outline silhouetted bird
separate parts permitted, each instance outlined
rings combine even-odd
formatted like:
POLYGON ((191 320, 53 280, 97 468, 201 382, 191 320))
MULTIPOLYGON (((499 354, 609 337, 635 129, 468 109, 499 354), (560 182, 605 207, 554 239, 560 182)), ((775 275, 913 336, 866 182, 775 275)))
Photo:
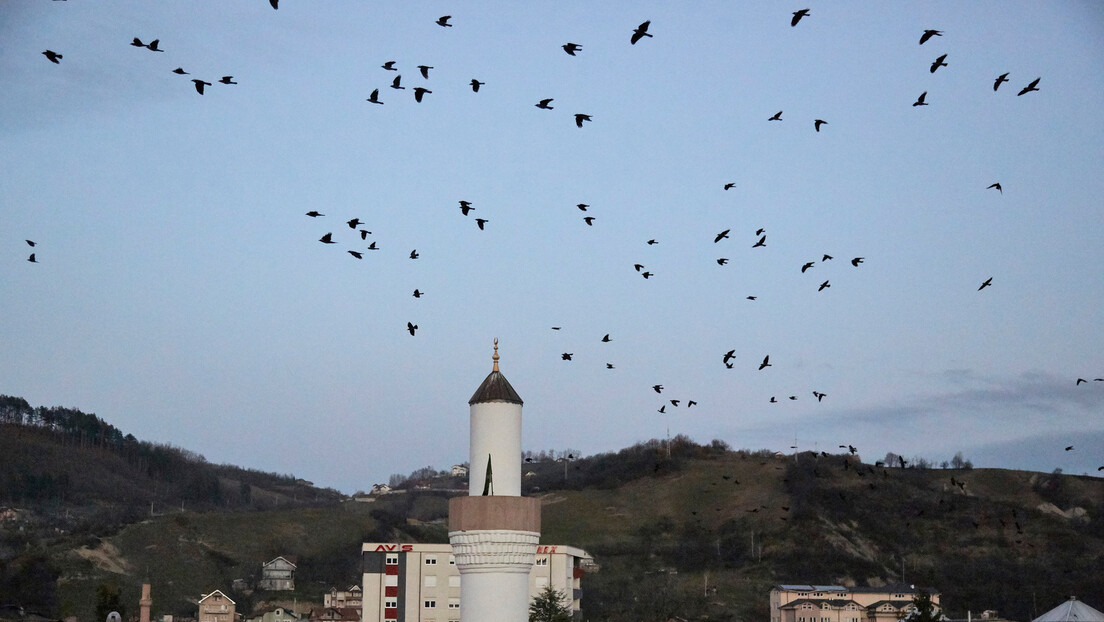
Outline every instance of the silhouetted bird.
POLYGON ((278 10, 278 1, 280 0, 269 0, 270 4, 274 10, 278 10))
POLYGON ((611 363, 606 363, 607 369, 614 369, 614 365, 611 363))
POLYGON ((782 121, 781 116, 783 112, 783 111, 780 110, 772 116, 768 118, 768 121, 782 121))
POLYGON ((373 103, 383 105, 381 104, 385 103, 379 100, 379 88, 373 90, 369 97, 366 101, 373 103))
POLYGON ((680 400, 673 399, 669 401, 673 406, 677 407, 680 400))
POLYGON ((417 249, 415 249, 411 251, 410 255, 410 259, 416 259, 420 256, 419 255, 416 250, 417 249))
POLYGON ((376 242, 373 241, 367 248, 367 250, 375 251, 380 249, 376 246, 376 242))
POLYGON ((1074 449, 1074 446, 1070 445, 1072 446, 1069 446, 1065 447, 1065 451, 1070 451, 1074 449))
POLYGON ((825 261, 831 260, 834 258, 830 255, 826 254, 824 254, 822 258, 822 262, 825 261))
POLYGON ((643 37, 653 37, 647 31, 650 25, 650 20, 641 23, 634 31, 629 42, 634 45, 643 37))
POLYGON ((305 215, 312 217, 316 217, 323 216, 325 215, 315 210, 314 210, 307 212, 305 215))
POLYGON ((575 122, 578 128, 583 128, 583 121, 592 121, 591 115, 587 114, 578 113, 574 115, 575 117, 575 122))
POLYGON ((641 275, 644 279, 648 279, 654 274, 648 271, 646 271, 641 274, 641 275))
POLYGON ((434 68, 432 66, 418 65, 417 67, 424 79, 428 79, 428 74, 429 70, 434 68))
POLYGON ((586 211, 587 207, 589 207, 589 204, 581 203, 577 204, 576 207, 582 211, 586 211))
POLYGON ((362 239, 362 240, 366 240, 367 239, 367 235, 371 234, 371 232, 364 229, 360 229, 359 232, 362 239))
POLYGON ((135 47, 145 47, 145 45, 139 38, 135 37, 134 37, 131 43, 129 44, 135 47))
POLYGON ((35 247, 37 243, 31 240, 25 240, 25 242, 31 247, 35 247))
POLYGON ((863 263, 864 259, 863 257, 856 257, 851 260, 851 262, 852 266, 856 267, 860 264, 863 263))
POLYGON ((984 281, 978 289, 978 291, 980 291, 986 287, 991 286, 992 278, 993 277, 989 277, 988 279, 984 281))
POLYGON ((765 240, 766 236, 764 235, 760 237, 760 239, 754 244, 753 244, 752 248, 763 247, 765 247, 765 240))
POLYGON ((820 130, 821 125, 826 124, 828 122, 818 119, 814 121, 814 126, 816 131, 819 132, 820 130))
POLYGON ((723 361, 723 362, 727 364, 735 355, 735 349, 733 349, 724 354, 723 361))
POLYGON ((1086 383, 1088 381, 1082 378, 1077 378, 1074 386, 1079 385, 1082 383, 1086 383))
POLYGON ((928 105, 925 100, 926 99, 927 91, 925 91, 917 98, 916 102, 913 103, 912 106, 923 106, 928 105))
POLYGON ((433 92, 429 90, 421 87, 416 87, 414 90, 414 94, 416 102, 421 102, 424 94, 431 93, 433 92))
POLYGON ((804 9, 797 11, 793 12, 793 17, 791 21, 791 27, 796 26, 799 21, 804 17, 810 14, 810 9, 804 9))
POLYGON ((572 360, 573 353, 566 353, 566 352, 561 355, 563 360, 569 361, 572 360))
POLYGON ((1019 92, 1016 96, 1021 96, 1029 92, 1033 91, 1037 91, 1040 89, 1036 88, 1041 79, 1042 78, 1036 78, 1019 92))
POLYGON ((401 74, 396 76, 393 80, 392 84, 390 86, 394 89, 405 89, 405 87, 401 86, 401 74))
POLYGON ((220 83, 230 85, 235 85, 239 82, 234 81, 232 76, 223 76, 219 81, 220 83))
POLYGON ((418 325, 413 324, 409 321, 407 324, 407 329, 410 334, 410 335, 414 336, 415 335, 415 331, 418 329, 418 325))
POLYGON ((36 259, 36 254, 32 252, 29 256, 27 261, 31 262, 32 263, 38 263, 36 259))
POLYGON ((593 222, 596 218, 592 216, 587 216, 583 218, 585 219, 584 220, 588 226, 592 226, 593 222))
POLYGON ((438 18, 436 24, 443 27, 451 27, 454 26, 447 21, 452 17, 449 15, 445 15, 438 18))
POLYGON ((811 261, 806 263, 801 267, 801 273, 805 273, 808 268, 814 267, 815 263, 811 261))
POLYGON ((346 223, 352 230, 359 226, 363 222, 358 218, 353 218, 346 223))
POLYGON ((634 267, 637 272, 640 272, 644 267, 644 265, 640 264, 634 264, 634 267))
POLYGON ((730 231, 730 229, 726 229, 715 236, 714 243, 716 243, 723 239, 727 238, 730 231))
POLYGON ((601 340, 602 342, 607 343, 611 341, 611 337, 607 332, 601 340))
POLYGON ((489 221, 487 219, 477 218, 476 221, 477 225, 480 230, 484 230, 484 224, 489 221))
POLYGON ((201 95, 204 95, 204 86, 211 86, 211 83, 198 79, 192 79, 191 81, 194 83, 196 91, 201 95))
POLYGON ((45 55, 48 60, 55 64, 59 64, 59 61, 64 57, 60 54, 55 53, 51 50, 46 50, 41 54, 45 55))
POLYGON ((747 296, 746 299, 749 300, 753 301, 757 299, 757 297, 755 296, 747 296))
POLYGON ((318 240, 321 242, 327 244, 333 244, 337 242, 332 241, 332 233, 327 233, 318 240))
POLYGON ((536 107, 549 110, 553 109, 555 108, 549 105, 553 100, 553 98, 548 98, 540 101, 539 103, 535 104, 536 107))
POLYGON ((577 51, 581 50, 582 46, 578 44, 572 43, 568 43, 563 45, 562 47, 566 53, 570 55, 575 56, 577 51))
POLYGON ((826 394, 816 391, 812 391, 813 395, 817 398, 818 402, 823 400, 822 399, 826 396, 826 394))
POLYGON ((731 189, 732 188, 736 185, 733 181, 729 183, 725 183, 723 187, 726 191, 731 189))
POLYGON ((474 210, 469 201, 461 200, 459 203, 462 214, 466 216, 470 211, 474 210))
POLYGON ((1002 188, 1000 183, 994 183, 987 187, 987 189, 997 189, 1002 195, 1003 193, 1002 188))
POLYGON ((933 73, 940 67, 947 66, 949 65, 947 63, 943 62, 946 58, 948 54, 943 54, 933 61, 930 67, 930 72, 933 73))
POLYGON ((665 406, 667 405, 663 405, 656 411, 662 414, 663 413, 665 413, 665 406))
POLYGON ((654 245, 659 243, 655 240, 655 239, 651 239, 646 243, 649 245, 654 245))
POLYGON ((721 257, 723 258, 719 258, 715 261, 720 265, 725 265, 730 260, 727 258, 725 258, 721 257))
POLYGON ((357 259, 361 259, 363 258, 363 254, 361 252, 350 250, 346 251, 357 259))
POLYGON ((156 52, 163 52, 165 51, 159 48, 159 39, 152 40, 148 45, 144 46, 150 50, 156 52))
POLYGON ((932 37, 935 36, 942 36, 942 31, 935 30, 931 29, 928 29, 923 32, 918 44, 922 45, 932 37))
POLYGON ((661 385, 653 385, 653 390, 657 393, 661 393, 663 386, 661 385))
POLYGON ((693 400, 689 400, 686 407, 689 408, 692 406, 697 404, 697 402, 693 400))
POLYGON ((759 365, 758 369, 761 370, 767 367, 772 366, 769 362, 769 355, 765 356, 761 364, 759 365))
POLYGON ((413 293, 413 297, 418 298, 422 297, 425 294, 418 289, 415 289, 413 293))
POLYGON ((1010 73, 1004 73, 997 77, 994 82, 993 86, 993 90, 997 91, 1001 84, 1008 81, 1007 77, 1010 73))
POLYGON ((180 75, 190 75, 189 73, 184 70, 180 67, 179 67, 171 71, 174 73, 180 75))
POLYGON ((486 83, 473 78, 470 83, 472 90, 477 93, 480 87, 486 83))

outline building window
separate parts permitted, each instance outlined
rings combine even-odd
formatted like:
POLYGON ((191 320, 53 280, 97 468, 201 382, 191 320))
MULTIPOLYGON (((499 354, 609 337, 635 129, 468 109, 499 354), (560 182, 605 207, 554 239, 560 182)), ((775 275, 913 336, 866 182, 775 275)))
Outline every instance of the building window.
POLYGON ((460 609, 460 598, 450 598, 448 602, 448 609, 460 609))
POLYGON ((424 601, 423 606, 426 609, 434 609, 436 606, 436 600, 434 599, 428 599, 424 601))
POLYGON ((449 564, 451 565, 455 565, 455 556, 452 554, 450 554, 449 557, 449 564))
POLYGON ((436 556, 428 555, 427 555, 424 560, 424 564, 427 565, 436 565, 437 561, 436 556))
POLYGON ((536 566, 547 566, 548 564, 548 558, 546 557, 538 557, 536 560, 536 566))
POLYGON ((460 587, 461 583, 461 577, 457 575, 450 575, 449 578, 449 587, 460 587))
POLYGON ((398 554, 387 554, 385 558, 385 565, 398 565, 398 554))
POLYGON ((397 599, 389 599, 384 601, 384 607, 393 609, 398 607, 397 599))
POLYGON ((437 587, 437 576, 433 575, 428 575, 424 577, 424 587, 437 587))

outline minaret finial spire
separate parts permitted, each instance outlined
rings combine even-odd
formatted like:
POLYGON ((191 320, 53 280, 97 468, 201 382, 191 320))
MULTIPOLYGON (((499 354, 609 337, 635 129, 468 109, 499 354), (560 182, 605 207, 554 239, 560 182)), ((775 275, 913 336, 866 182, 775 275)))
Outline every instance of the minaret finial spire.
POLYGON ((498 339, 494 337, 494 353, 492 357, 493 363, 493 372, 499 372, 498 360, 499 362, 498 347, 498 339))

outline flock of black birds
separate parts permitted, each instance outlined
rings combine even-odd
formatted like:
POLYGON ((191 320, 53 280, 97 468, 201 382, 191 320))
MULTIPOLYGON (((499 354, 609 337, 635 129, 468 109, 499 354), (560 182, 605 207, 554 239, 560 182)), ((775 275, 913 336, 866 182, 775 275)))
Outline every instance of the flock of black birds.
MULTIPOLYGON (((368 244, 364 247, 347 249, 347 254, 361 261, 366 253, 381 250, 376 241, 367 239, 373 233, 360 225, 366 224, 358 217, 346 221, 347 226, 355 232, 351 235, 368 244)), ((407 89, 396 60, 387 60, 380 67, 385 71, 396 72, 389 87, 397 91, 407 89)), ((644 39, 653 37, 650 19, 633 28, 628 38, 630 45, 635 45, 644 39)), ((157 53, 165 53, 159 38, 145 42, 135 36, 129 45, 157 53)), ((752 237, 751 249, 766 247, 767 237, 765 228, 758 228, 752 237)), ((949 66, 947 53, 942 53, 929 65, 929 73, 934 74, 940 69, 949 66)), ((575 57, 584 50, 583 44, 568 42, 561 46, 565 54, 575 57)), ((943 37, 943 31, 928 28, 920 35, 919 44, 923 45, 936 37, 943 37)), ((417 86, 412 89, 415 102, 420 103, 433 91, 423 86, 417 86)), ((801 20, 811 16, 810 8, 792 12, 791 26, 796 27, 801 20)), ((198 78, 191 78, 195 90, 201 95, 214 83, 198 78)), ((734 369, 736 362, 736 349, 723 354, 722 363, 728 369, 734 369)), ((573 113, 575 124, 580 129, 594 117, 587 113, 573 113)), ((641 263, 634 263, 634 270, 646 280, 656 275, 641 263)), ((534 106, 542 110, 554 110, 554 97, 540 99, 534 106)), ((1017 97, 1037 90, 1041 78, 1037 77, 1019 91, 1017 97)), ((52 63, 60 64, 64 55, 48 49, 41 53, 52 63)), ((433 66, 423 64, 415 66, 422 79, 428 82, 433 66)), ((469 200, 459 200, 461 216, 468 216, 475 208, 469 200)), ((995 93, 1004 82, 1009 82, 1010 71, 998 76, 992 85, 995 93)), ((377 87, 371 92, 366 101, 373 104, 384 105, 377 87)), ((725 229, 714 236, 714 245, 730 239, 731 229, 725 229)), ((442 28, 452 28, 451 15, 443 15, 434 22, 442 28)), ((333 232, 327 232, 318 239, 322 244, 337 244, 333 232)), ((926 89, 911 106, 916 107, 929 105, 926 89)), ((805 274, 817 266, 817 261, 807 261, 800 266, 800 273, 805 274)), ((473 77, 468 86, 477 94, 485 82, 473 77)), ((238 85, 231 74, 216 80, 220 85, 238 85)), ((478 217, 473 219, 479 231, 485 230, 488 218, 478 217)), ((813 119, 814 130, 819 133, 828 122, 822 119, 813 119)), ((759 372, 773 365, 768 354, 758 365, 759 372)), ((979 285, 978 292, 991 287, 994 279, 990 276, 979 285)), ((417 333, 418 325, 408 320, 406 329, 412 337, 417 333)), ((771 122, 783 122, 783 110, 766 118, 771 122)), ((588 214, 582 218, 586 225, 593 226, 598 217, 588 214)), ((824 279, 816 289, 821 292, 831 287, 830 279, 824 279)), ((856 268, 865 261, 865 257, 856 256, 849 262, 856 268)), ((818 403, 828 395, 813 389, 812 394, 818 403)), ((718 257, 715 263, 725 267, 729 262, 729 257, 718 257)), ((987 186, 1003 195, 1002 185, 998 182, 987 186)), ((308 217, 319 218, 326 215, 314 210, 305 213, 308 217)), ((573 353, 563 352, 560 358, 565 361, 573 361, 573 353)), ((171 71, 178 75, 190 75, 182 66, 171 71)), ((412 294, 416 299, 424 296, 425 292, 415 287, 412 294)), ((822 254, 820 265, 834 259, 828 254, 822 254)), ((722 184, 725 191, 736 187, 735 181, 722 184)), ((586 212, 590 205, 578 202, 577 209, 586 212)), ((410 252, 409 259, 418 260, 419 254, 416 249, 410 252)), ((39 263, 33 251, 27 260, 32 263, 39 263)), ((278 9, 278 0, 269 0, 272 9, 278 9)), ((676 408, 682 400, 673 399, 668 402, 676 408)), ((657 384, 652 387, 657 394, 664 388, 657 384)), ((664 414, 667 403, 663 403, 657 411, 664 414)), ((695 400, 686 400, 687 408, 696 404, 695 400)), ((756 301, 757 295, 747 295, 746 300, 756 301)), ((655 238, 646 242, 650 246, 659 243, 655 238)), ((612 340, 608 333, 601 341, 607 343, 612 340)), ((1078 378, 1075 385, 1087 383, 1086 379, 1078 378)), ((769 403, 778 403, 776 396, 770 396, 769 403)), ((606 363, 606 369, 615 369, 614 363, 606 363)), ((35 247, 37 242, 26 240, 28 246, 35 247)), ((797 395, 788 395, 790 401, 798 400, 797 395)), ((1092 380, 1104 382, 1104 377, 1092 380)))

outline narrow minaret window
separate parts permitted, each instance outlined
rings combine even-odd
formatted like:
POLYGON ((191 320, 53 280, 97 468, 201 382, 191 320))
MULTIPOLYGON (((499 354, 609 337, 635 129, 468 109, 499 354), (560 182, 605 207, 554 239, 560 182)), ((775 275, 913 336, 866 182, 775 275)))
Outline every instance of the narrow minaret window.
POLYGON ((492 461, 490 453, 488 456, 485 480, 482 496, 489 496, 493 495, 492 461))

